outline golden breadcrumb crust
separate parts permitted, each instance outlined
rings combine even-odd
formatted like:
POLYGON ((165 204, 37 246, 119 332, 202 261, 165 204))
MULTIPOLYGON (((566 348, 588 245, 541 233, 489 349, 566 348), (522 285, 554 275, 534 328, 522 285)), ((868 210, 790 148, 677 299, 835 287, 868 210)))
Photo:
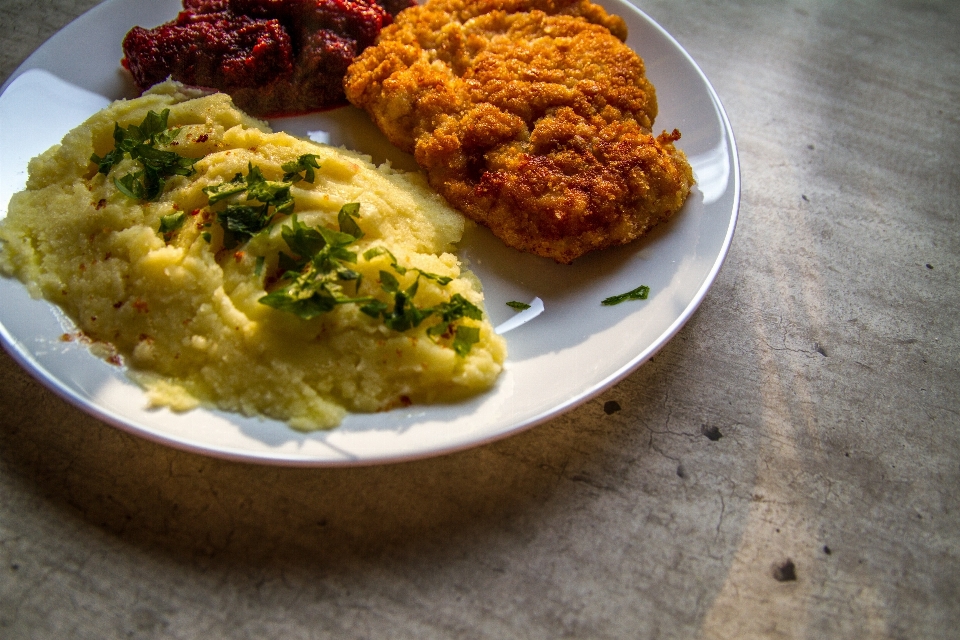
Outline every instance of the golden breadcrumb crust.
POLYGON ((567 264, 587 252, 632 241, 681 208, 694 179, 684 154, 673 146, 680 132, 651 134, 657 107, 654 87, 647 81, 643 62, 624 42, 627 28, 622 20, 586 0, 429 0, 426 4, 405 10, 351 66, 344 81, 347 98, 366 111, 394 145, 413 154, 434 188, 469 217, 485 225, 510 246, 567 264))

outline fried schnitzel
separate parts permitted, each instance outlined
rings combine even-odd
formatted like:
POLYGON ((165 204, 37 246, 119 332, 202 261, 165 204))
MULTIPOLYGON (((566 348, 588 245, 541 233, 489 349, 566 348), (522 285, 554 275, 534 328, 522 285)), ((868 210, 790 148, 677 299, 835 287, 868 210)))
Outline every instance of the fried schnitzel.
POLYGON ((588 251, 631 242, 680 209, 694 180, 683 152, 675 148, 680 132, 651 134, 657 106, 654 88, 646 78, 643 61, 625 44, 626 28, 624 21, 587 0, 429 0, 426 4, 406 9, 349 68, 344 84, 348 100, 366 110, 392 143, 413 154, 434 188, 467 216, 489 227, 507 245, 568 264, 588 251))

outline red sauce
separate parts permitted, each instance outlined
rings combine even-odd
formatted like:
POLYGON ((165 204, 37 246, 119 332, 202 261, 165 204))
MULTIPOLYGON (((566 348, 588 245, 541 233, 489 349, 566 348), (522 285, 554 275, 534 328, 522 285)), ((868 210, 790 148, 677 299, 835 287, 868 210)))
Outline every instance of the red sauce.
POLYGON ((124 37, 122 65, 130 71, 140 91, 170 77, 189 85, 214 88, 229 93, 238 106, 251 114, 263 117, 298 114, 346 104, 342 83, 344 74, 356 55, 374 42, 381 29, 392 22, 393 15, 414 4, 416 0, 381 0, 380 4, 370 0, 183 0, 184 10, 172 21, 153 29, 135 27, 124 37))

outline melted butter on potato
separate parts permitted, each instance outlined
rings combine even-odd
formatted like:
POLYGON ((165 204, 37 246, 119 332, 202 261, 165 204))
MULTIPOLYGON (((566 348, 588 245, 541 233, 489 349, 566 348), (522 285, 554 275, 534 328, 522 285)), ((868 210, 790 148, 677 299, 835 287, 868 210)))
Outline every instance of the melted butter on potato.
POLYGON ((426 329, 438 322, 434 317, 409 331, 396 332, 350 303, 308 320, 258 302, 276 283, 279 251, 291 253, 280 233, 291 219, 279 215, 269 229, 230 249, 223 249, 223 232, 202 189, 247 174, 249 163, 260 168, 267 180, 282 181, 282 164, 316 153, 320 167, 312 184, 301 180, 291 188, 299 223, 338 230, 338 212, 345 203, 360 202, 358 224, 365 235, 356 243, 361 284, 357 294, 392 301, 379 282, 380 271, 392 268, 386 254, 364 259, 364 250, 384 246, 408 272, 395 275, 402 286, 410 286, 419 271, 454 278, 444 286, 421 276, 414 302, 423 309, 445 302, 457 293, 482 309, 483 293, 452 252, 465 223, 419 176, 375 167, 364 156, 277 133, 236 109, 225 94, 202 96, 166 82, 136 100, 118 101, 67 135, 62 143, 30 161, 27 188, 12 198, 7 218, 0 223, 0 270, 23 281, 32 292, 60 305, 90 339, 112 345, 128 365, 130 375, 146 388, 150 404, 180 411, 202 405, 283 420, 299 430, 337 426, 347 411, 372 412, 415 403, 456 401, 490 388, 501 370, 507 348, 486 319, 460 321, 479 330, 479 341, 462 357, 451 348, 449 336, 429 336, 426 329), (157 202, 140 202, 120 193, 112 180, 138 168, 128 156, 105 177, 89 159, 93 153, 103 156, 113 148, 114 122, 123 127, 141 123, 148 112, 170 109, 168 126, 183 127, 170 150, 198 160, 194 175, 171 177, 157 202), (166 238, 159 232, 161 217, 185 212, 184 224, 166 238))

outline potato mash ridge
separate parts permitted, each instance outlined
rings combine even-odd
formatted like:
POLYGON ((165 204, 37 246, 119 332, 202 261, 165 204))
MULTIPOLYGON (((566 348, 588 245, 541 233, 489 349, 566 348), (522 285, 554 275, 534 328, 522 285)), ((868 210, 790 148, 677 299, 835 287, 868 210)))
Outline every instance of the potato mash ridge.
POLYGON ((12 197, 6 219, 0 221, 0 272, 23 280, 32 293, 60 305, 89 339, 111 345, 122 358, 130 376, 145 388, 150 404, 180 411, 203 406, 282 420, 301 430, 336 427, 347 412, 376 412, 410 404, 457 401, 491 388, 502 368, 507 348, 485 316, 478 280, 463 268, 452 250, 463 234, 464 219, 431 190, 421 176, 372 165, 367 157, 276 132, 238 110, 225 94, 203 94, 168 81, 134 100, 118 100, 66 135, 62 142, 31 161, 26 189, 12 197), (104 157, 115 147, 115 127, 132 127, 167 109, 170 138, 159 147, 196 160, 192 174, 167 176, 157 200, 134 199, 117 187, 117 178, 143 171, 135 159, 125 156, 105 176, 90 156, 104 157), (311 269, 310 256, 290 244, 297 228, 313 237, 339 237, 345 242, 330 285, 346 301, 316 314, 292 312, 261 302, 267 295, 293 287, 295 268, 311 269), (224 207, 245 201, 242 193, 211 205, 216 187, 255 172, 272 184, 290 182, 293 211, 270 211, 271 224, 248 235, 224 231, 224 207), (306 156, 316 158, 315 179, 289 179, 289 165, 306 156), (440 311, 458 306, 478 312, 450 316, 440 311), (413 311, 414 322, 396 322, 396 316, 413 311))

